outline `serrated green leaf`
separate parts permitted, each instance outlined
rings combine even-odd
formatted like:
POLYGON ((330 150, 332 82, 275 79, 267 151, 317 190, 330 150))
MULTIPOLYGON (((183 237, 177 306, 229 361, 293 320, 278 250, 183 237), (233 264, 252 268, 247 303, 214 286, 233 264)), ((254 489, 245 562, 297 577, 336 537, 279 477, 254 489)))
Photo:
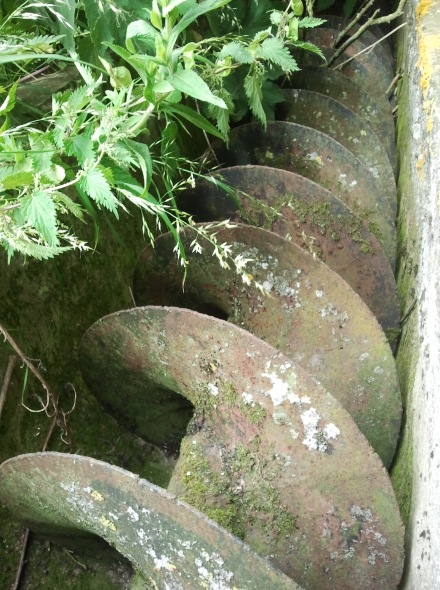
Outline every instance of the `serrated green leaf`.
POLYGON ((14 240, 7 236, 4 239, 0 234, 0 238, 3 238, 0 242, 7 252, 8 256, 8 264, 15 252, 34 258, 37 260, 48 260, 62 253, 72 249, 73 248, 68 246, 58 247, 50 247, 46 245, 38 244, 30 240, 26 241, 24 239, 20 240, 14 240))
POLYGON ((63 208, 77 218, 83 221, 83 210, 80 204, 75 202, 69 197, 65 194, 57 191, 54 191, 52 194, 54 200, 57 208, 62 212, 63 208))
POLYGON ((305 17, 301 19, 300 18, 298 24, 299 28, 312 28, 320 26, 328 21, 325 19, 314 17, 305 17))
POLYGON ((207 102, 226 109, 227 107, 224 101, 213 94, 205 81, 193 70, 180 70, 168 78, 169 83, 177 90, 193 98, 207 102))
POLYGON ((283 18, 284 13, 278 10, 273 10, 270 14, 270 22, 274 25, 279 25, 281 22, 283 18))
POLYGON ((320 48, 314 44, 309 42, 301 42, 299 41, 295 43, 295 47, 309 51, 316 54, 321 57, 325 62, 326 60, 325 56, 320 48))
POLYGON ((47 135, 43 136, 39 134, 31 134, 29 136, 30 145, 31 149, 29 153, 33 163, 33 169, 37 172, 44 172, 48 170, 52 167, 52 159, 56 150, 55 145, 48 139, 47 135))
MULTIPOLYGON (((17 171, 13 167, 6 169, 10 171, 9 174, 1 175, 0 182, 0 190, 4 191, 11 190, 28 186, 32 186, 34 183, 34 175, 32 172, 22 171, 17 171)), ((0 172, 4 173, 5 169, 0 172)))
POLYGON ((117 216, 117 208, 118 202, 112 191, 110 186, 102 170, 98 166, 84 171, 83 175, 78 183, 80 188, 93 200, 100 206, 102 206, 110 210, 117 216))
POLYGON ((248 64, 252 63, 254 58, 251 51, 246 47, 242 44, 236 41, 225 44, 218 55, 221 58, 227 57, 231 57, 241 64, 248 64))
POLYGON ((50 246, 57 246, 58 242, 57 233, 57 217, 55 204, 50 193, 43 190, 39 190, 25 197, 24 196, 20 209, 25 223, 31 224, 37 231, 50 246))
POLYGON ((92 140, 84 135, 78 135, 66 139, 65 144, 65 148, 67 156, 75 156, 81 166, 87 161, 93 161, 95 158, 95 152, 93 148, 94 144, 92 140))
POLYGON ((266 125, 266 116, 262 104, 262 86, 263 74, 261 70, 251 67, 249 72, 244 81, 244 87, 246 95, 247 96, 252 113, 259 119, 264 126, 266 125))
POLYGON ((257 51, 257 55, 262 58, 267 60, 272 63, 281 67, 285 73, 292 72, 300 70, 296 61, 290 54, 287 48, 281 40, 274 37, 265 39, 257 51))
POLYGON ((79 87, 73 91, 70 95, 67 100, 67 105, 71 110, 75 112, 81 110, 88 104, 90 100, 89 96, 90 92, 90 87, 86 85, 79 87))

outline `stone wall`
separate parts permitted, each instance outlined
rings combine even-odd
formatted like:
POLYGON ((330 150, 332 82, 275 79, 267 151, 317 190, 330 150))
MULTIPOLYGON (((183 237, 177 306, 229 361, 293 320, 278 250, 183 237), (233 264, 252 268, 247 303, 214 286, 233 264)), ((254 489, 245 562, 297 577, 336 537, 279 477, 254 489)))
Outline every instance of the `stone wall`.
POLYGON ((406 419, 399 452, 392 473, 393 481, 407 525, 407 564, 401 588, 405 590, 434 590, 440 588, 440 541, 439 526, 440 518, 440 0, 408 0, 404 19, 407 23, 398 38, 397 65, 403 74, 398 91, 398 144, 400 157, 399 178, 400 209, 399 214, 399 254, 398 280, 402 306, 402 331, 397 357, 398 368, 406 407, 406 419))

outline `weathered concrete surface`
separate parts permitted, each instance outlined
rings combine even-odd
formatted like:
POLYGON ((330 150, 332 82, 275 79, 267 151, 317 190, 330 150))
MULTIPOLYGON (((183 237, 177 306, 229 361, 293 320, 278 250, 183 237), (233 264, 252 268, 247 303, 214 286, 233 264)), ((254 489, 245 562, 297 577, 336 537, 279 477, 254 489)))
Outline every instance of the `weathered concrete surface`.
POLYGON ((400 192, 400 262, 398 275, 404 315, 414 308, 404 324, 397 358, 403 391, 407 397, 407 420, 400 451, 392 474, 404 515, 408 517, 406 570, 402 584, 403 590, 431 590, 440 588, 440 537, 438 524, 440 517, 440 228, 440 0, 408 0, 405 19, 408 24, 399 39, 398 64, 404 72, 399 94, 398 141, 401 162, 399 178, 400 192))

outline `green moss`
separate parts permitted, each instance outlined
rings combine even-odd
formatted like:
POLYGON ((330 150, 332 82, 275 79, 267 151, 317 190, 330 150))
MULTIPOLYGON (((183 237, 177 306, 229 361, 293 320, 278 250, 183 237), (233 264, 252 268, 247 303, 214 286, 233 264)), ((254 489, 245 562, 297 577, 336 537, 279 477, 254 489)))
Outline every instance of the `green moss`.
POLYGON ((239 514, 239 506, 234 500, 229 478, 225 475, 215 473, 198 445, 192 445, 187 439, 182 442, 181 451, 181 460, 179 464, 179 470, 184 488, 184 492, 180 497, 238 537, 243 539, 242 521, 239 514))
POLYGON ((222 402, 226 404, 227 406, 231 407, 236 405, 238 401, 238 394, 233 384, 229 382, 221 381, 220 385, 222 393, 222 402))
MULTIPOLYGON (((246 222, 252 225, 262 227, 271 231, 274 224, 280 216, 283 208, 289 207, 301 223, 306 223, 316 227, 320 235, 329 235, 332 240, 336 242, 340 241, 340 234, 332 210, 331 203, 308 202, 294 194, 283 194, 269 206, 261 200, 253 198, 247 195, 243 197, 245 204, 240 213, 246 222)), ((366 221, 370 231, 380 240, 382 236, 376 225, 368 221, 370 214, 365 210, 360 210, 358 215, 351 215, 348 222, 347 217, 337 216, 338 223, 343 225, 345 232, 352 237, 353 241, 360 244, 360 251, 365 254, 373 253, 372 242, 363 236, 363 221, 366 221)))
MULTIPOLYGON (((279 541, 286 538, 296 530, 297 520, 282 503, 280 491, 272 485, 271 481, 276 479, 283 469, 282 464, 274 455, 268 457, 262 451, 260 438, 256 435, 247 446, 238 443, 232 450, 222 449, 222 464, 218 472, 214 472, 204 454, 203 445, 186 440, 182 444, 179 474, 183 487, 183 493, 179 494, 182 498, 236 535, 246 540, 246 531, 253 531, 250 542, 257 543, 254 538, 264 539, 264 544, 276 545, 279 541), (254 534, 259 530, 259 535, 254 534)), ((260 548, 253 544, 254 550, 260 548)))
MULTIPOLYGON (((82 335, 93 322, 107 314, 133 305, 129 289, 136 260, 144 245, 141 221, 135 211, 132 215, 122 215, 116 229, 126 246, 116 243, 104 220, 101 225, 101 237, 97 251, 82 254, 68 253, 52 260, 41 262, 14 257, 8 266, 5 254, 0 256, 0 321, 9 331, 25 354, 35 360, 55 395, 59 396, 61 409, 66 412, 72 407, 71 383, 75 387, 77 394, 76 406, 67 419, 72 443, 68 446, 62 441, 60 428, 55 428, 47 450, 77 453, 94 457, 123 467, 163 487, 167 486, 174 464, 160 449, 154 448, 120 426, 116 419, 108 414, 86 388, 78 368, 77 349, 82 335)), ((116 589, 129 586, 107 574, 108 567, 101 567, 98 558, 88 558, 89 572, 84 571, 62 550, 48 550, 47 545, 31 542, 26 572, 26 588, 75 590, 79 588, 116 589)), ((21 406, 21 391, 25 373, 17 362, 3 411, 0 438, 0 462, 18 454, 41 451, 51 422, 44 412, 33 414, 21 406)), ((21 528, 17 525, 12 515, 0 508, 0 588, 11 588, 20 556, 21 528)), ((40 406, 39 398, 45 397, 41 387, 33 377, 29 377, 26 392, 26 401, 33 409, 40 406)), ((11 348, 0 339, 0 375, 3 375, 11 348)), ((93 245, 93 227, 85 228, 90 231, 89 239, 93 245)))
MULTIPOLYGON (((417 279, 419 255, 419 239, 417 235, 417 224, 414 223, 416 207, 413 196, 414 192, 414 179, 412 175, 412 155, 410 147, 412 130, 408 123, 411 119, 409 110, 409 76, 403 76, 399 86, 399 105, 396 131, 400 160, 398 186, 398 193, 400 205, 399 210, 397 243, 398 247, 398 274, 397 281, 402 313, 406 314, 415 304, 415 287, 417 279)), ((403 323, 396 358, 397 369, 401 385, 402 399, 404 409, 401 436, 391 472, 391 477, 404 524, 408 525, 412 496, 413 466, 413 440, 412 425, 407 410, 411 405, 410 397, 414 386, 416 365, 420 343, 418 332, 417 308, 415 307, 403 323)))
POLYGON ((401 328, 391 328, 385 330, 385 334, 388 342, 392 344, 397 340, 401 332, 401 328))

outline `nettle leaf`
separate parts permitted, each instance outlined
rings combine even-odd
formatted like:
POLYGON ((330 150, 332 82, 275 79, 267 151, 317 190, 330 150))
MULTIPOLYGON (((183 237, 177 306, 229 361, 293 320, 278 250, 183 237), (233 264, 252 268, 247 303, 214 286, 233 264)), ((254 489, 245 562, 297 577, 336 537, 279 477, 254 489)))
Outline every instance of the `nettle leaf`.
POLYGON ((244 88, 252 113, 261 121, 263 125, 266 125, 266 116, 262 104, 262 83, 264 74, 264 70, 256 67, 251 67, 249 72, 244 81, 244 88))
POLYGON ((253 56, 251 51, 246 47, 239 42, 233 41, 234 42, 227 43, 222 49, 218 55, 221 58, 227 57, 231 57, 241 64, 249 64, 253 62, 253 56))
POLYGON ((18 252, 25 256, 29 256, 38 260, 48 260, 62 253, 72 249, 72 247, 50 247, 46 245, 39 244, 25 238, 19 239, 6 235, 0 243, 6 250, 8 257, 8 264, 15 252, 18 252))
POLYGON ((292 72, 300 70, 297 63, 293 57, 290 54, 288 49, 280 39, 273 37, 265 39, 261 45, 257 50, 257 55, 262 58, 267 60, 274 64, 279 66, 286 72, 292 72))
POLYGON ((57 230, 57 220, 56 207, 51 195, 48 191, 38 190, 23 198, 21 207, 20 208, 24 221, 34 227, 47 243, 52 247, 58 245, 57 230))
POLYGON ((230 114, 234 109, 234 104, 232 96, 225 88, 220 89, 221 96, 227 105, 228 109, 229 110, 221 109, 214 105, 208 105, 208 112, 211 118, 215 120, 218 129, 222 135, 224 140, 228 143, 228 138, 230 127, 230 114))
POLYGON ((89 96, 91 92, 91 88, 86 85, 79 87, 74 91, 70 95, 67 100, 67 104, 69 108, 73 111, 78 111, 83 109, 90 101, 89 96))
POLYGON ((86 161, 95 160, 94 142, 90 138, 83 135, 79 135, 66 139, 65 144, 64 143, 67 156, 75 156, 78 162, 82 167, 86 161))
POLYGON ((52 158, 56 150, 56 148, 52 142, 48 138, 46 134, 43 138, 40 134, 34 134, 30 133, 29 138, 31 150, 29 154, 32 160, 33 168, 36 172, 44 172, 51 168, 52 164, 52 158))
POLYGON ((273 10, 270 14, 270 22, 274 25, 279 25, 281 22, 284 16, 284 13, 280 11, 276 10, 273 10))
POLYGON ((305 18, 299 19, 298 26, 300 28, 312 28, 320 26, 323 24, 327 22, 327 20, 325 19, 314 17, 303 17, 305 18))
POLYGON ((83 221, 83 210, 81 206, 69 197, 63 193, 56 191, 55 190, 52 194, 57 207, 62 213, 67 212, 73 215, 77 218, 83 221))
POLYGON ((79 187, 93 200, 100 206, 103 206, 111 211, 118 217, 117 209, 118 201, 112 192, 111 187, 106 177, 105 171, 100 166, 87 169, 85 169, 79 183, 79 187))
POLYGON ((24 171, 17 171, 12 168, 7 168, 11 172, 0 179, 0 189, 5 191, 12 190, 24 187, 31 186, 34 184, 34 175, 32 172, 24 171))
POLYGON ((227 107, 224 101, 220 98, 214 95, 205 81, 193 70, 180 70, 167 79, 175 89, 193 98, 201 100, 220 107, 226 109, 227 107))
POLYGON ((316 54, 321 57, 325 62, 326 60, 325 56, 320 48, 314 44, 309 42, 302 42, 299 41, 295 43, 295 47, 309 51, 316 54))

